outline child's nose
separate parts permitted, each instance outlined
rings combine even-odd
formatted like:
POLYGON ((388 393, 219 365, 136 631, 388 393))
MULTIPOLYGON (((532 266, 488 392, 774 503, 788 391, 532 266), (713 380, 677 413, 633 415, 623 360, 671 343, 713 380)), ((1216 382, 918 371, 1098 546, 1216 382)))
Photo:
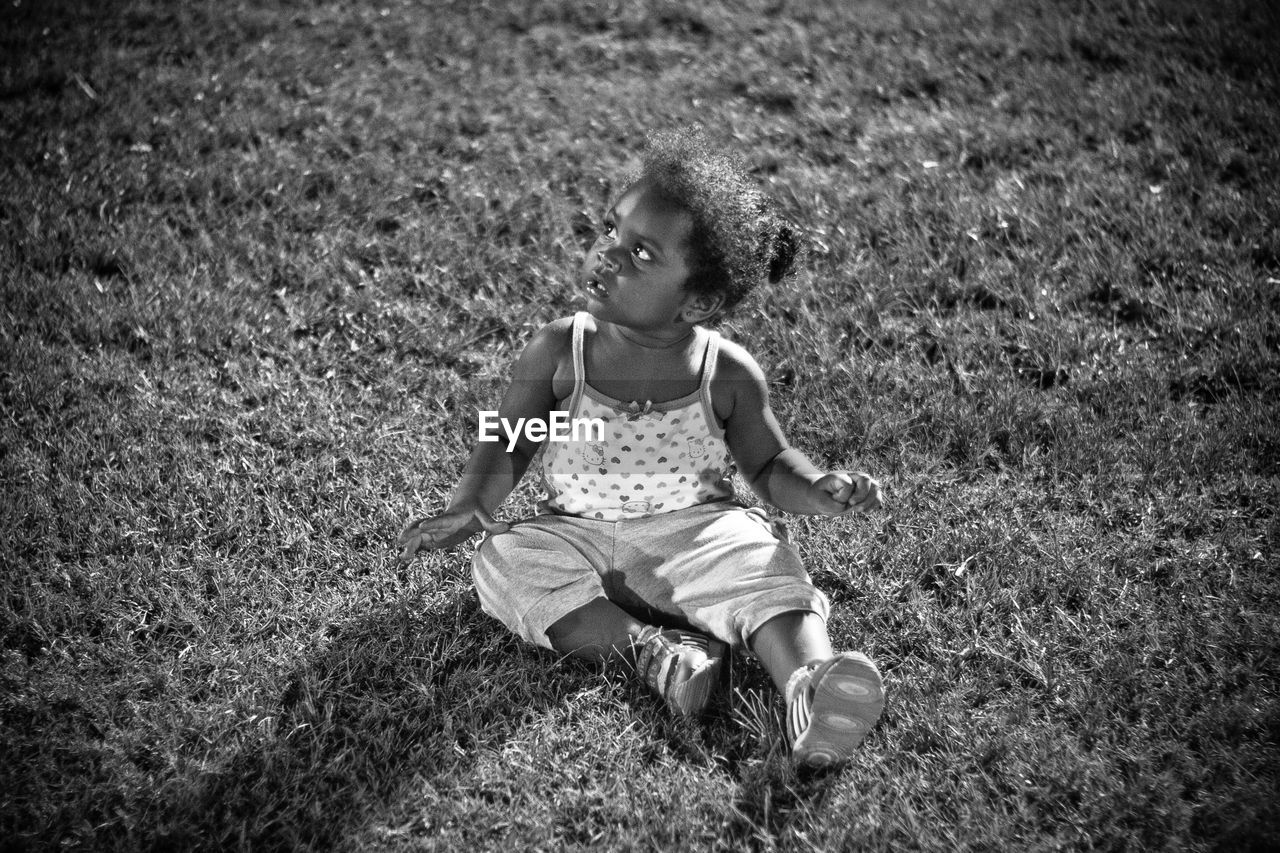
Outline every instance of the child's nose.
POLYGON ((619 268, 618 262, 611 257, 607 252, 602 250, 596 252, 596 260, 597 268, 611 272, 616 272, 619 268))

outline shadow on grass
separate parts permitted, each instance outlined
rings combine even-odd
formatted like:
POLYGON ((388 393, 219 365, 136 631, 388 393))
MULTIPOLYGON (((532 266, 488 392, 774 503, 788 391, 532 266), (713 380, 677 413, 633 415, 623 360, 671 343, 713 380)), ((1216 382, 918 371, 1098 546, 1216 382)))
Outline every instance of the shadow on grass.
MULTIPOLYGON (((282 680, 277 699, 231 749, 213 750, 217 765, 176 775, 161 785, 126 845, 135 850, 324 850, 344 848, 393 814, 411 814, 428 804, 399 808, 420 798, 423 790, 467 792, 483 800, 487 766, 509 741, 600 683, 597 668, 561 661, 510 636, 482 612, 469 591, 430 605, 415 596, 383 606, 336 628, 326 646, 282 680)), ((722 839, 741 849, 771 849, 799 817, 820 807, 836 776, 796 777, 780 744, 774 690, 756 663, 738 658, 730 682, 737 692, 700 725, 674 719, 657 705, 626 710, 626 702, 651 700, 642 687, 619 675, 620 710, 639 725, 640 737, 683 763, 732 778, 737 794, 720 829, 722 839)), ((554 818, 574 823, 586 816, 565 814, 554 818)), ((612 768, 624 778, 635 768, 623 765, 612 768)))
POLYGON ((171 783, 158 793, 157 811, 138 847, 160 850, 183 849, 333 849, 399 796, 416 777, 453 778, 467 774, 479 747, 491 748, 512 734, 523 714, 548 709, 576 688, 582 673, 567 669, 549 673, 540 653, 497 631, 469 593, 430 608, 415 609, 415 600, 397 602, 341 626, 321 653, 299 666, 281 686, 277 716, 261 720, 266 730, 253 733, 217 767, 171 783))

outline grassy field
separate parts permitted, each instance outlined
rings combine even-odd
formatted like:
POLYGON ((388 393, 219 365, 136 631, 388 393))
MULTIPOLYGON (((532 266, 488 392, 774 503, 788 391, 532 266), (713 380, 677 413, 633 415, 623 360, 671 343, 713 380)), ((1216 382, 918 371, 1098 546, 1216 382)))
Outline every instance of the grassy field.
MULTIPOLYGON (((1280 357, 1280 12, 1273 2, 889 0, 554 2, 4 0, 0 31, 0 850, 1270 850, 1280 846, 1280 357), (883 722, 844 773, 798 778, 779 746, 776 700, 758 664, 737 660, 726 697, 703 724, 674 721, 630 680, 523 646, 477 609, 465 546, 398 570, 390 547, 406 517, 441 506, 464 462, 479 408, 492 408, 514 355, 539 325, 581 306, 570 272, 648 129, 696 121, 743 156, 809 239, 802 274, 738 310, 722 330, 758 354, 792 441, 821 463, 873 471, 885 486, 889 511, 869 518, 791 521, 815 580, 834 600, 833 637, 880 660, 892 690, 883 722)), ((537 490, 526 482, 502 511, 508 519, 529 512, 537 490)))

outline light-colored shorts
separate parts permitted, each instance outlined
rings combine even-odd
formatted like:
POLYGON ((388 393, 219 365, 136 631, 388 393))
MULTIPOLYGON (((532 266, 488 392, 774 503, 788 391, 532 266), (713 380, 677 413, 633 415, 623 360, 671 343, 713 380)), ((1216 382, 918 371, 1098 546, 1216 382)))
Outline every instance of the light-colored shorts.
POLYGON ((482 608, 528 642, 550 649, 546 630, 566 615, 600 597, 609 599, 641 620, 662 625, 692 627, 732 645, 746 645, 757 629, 776 616, 793 611, 814 612, 826 620, 829 610, 828 598, 812 584, 794 547, 760 509, 720 501, 633 520, 607 521, 546 513, 512 524, 509 531, 488 536, 476 551, 472 573, 482 608))

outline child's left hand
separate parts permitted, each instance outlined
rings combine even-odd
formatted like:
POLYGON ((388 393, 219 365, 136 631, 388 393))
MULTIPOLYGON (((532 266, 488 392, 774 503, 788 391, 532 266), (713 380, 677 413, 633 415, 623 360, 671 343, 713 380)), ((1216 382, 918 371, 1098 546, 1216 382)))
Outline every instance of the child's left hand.
POLYGON ((814 488, 828 498, 831 506, 828 514, 836 515, 877 509, 883 507, 879 483, 865 472, 830 471, 812 484, 814 488))

